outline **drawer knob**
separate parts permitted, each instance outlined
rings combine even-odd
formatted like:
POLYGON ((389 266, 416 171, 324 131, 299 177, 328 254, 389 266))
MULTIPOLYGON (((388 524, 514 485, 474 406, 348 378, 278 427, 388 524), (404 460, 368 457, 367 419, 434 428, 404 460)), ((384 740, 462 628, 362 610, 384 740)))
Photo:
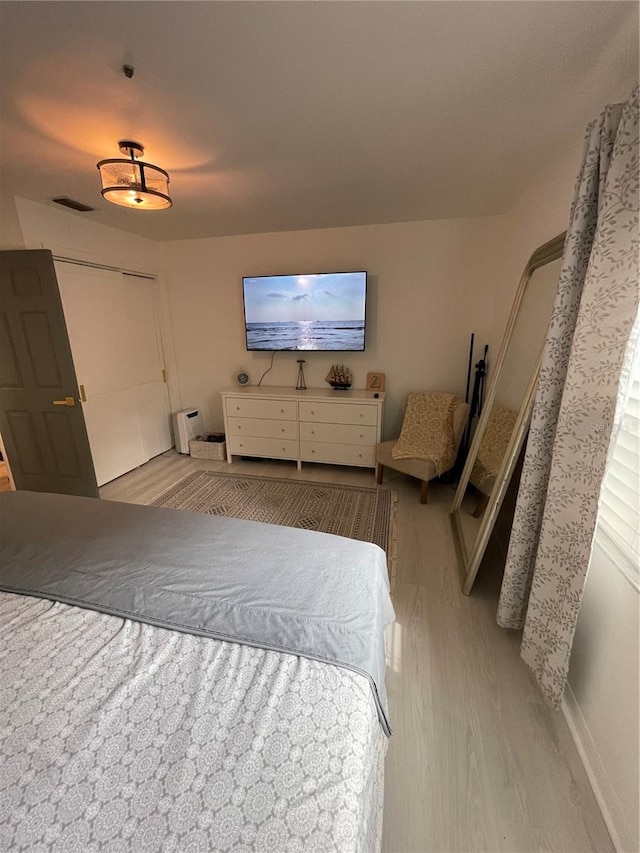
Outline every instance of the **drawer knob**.
POLYGON ((241 424, 240 426, 239 424, 237 427, 238 430, 241 430, 242 428, 241 424))
POLYGON ((362 440, 363 436, 362 433, 361 435, 360 433, 359 438, 361 438, 362 440))
POLYGON ((359 456, 357 457, 362 458, 362 454, 361 453, 357 455, 359 456))
POLYGON ((281 431, 283 434, 285 432, 284 428, 282 428, 281 431))
POLYGON ((282 451, 286 451, 286 448, 284 447, 283 446, 282 451))
POLYGON ((236 406, 236 410, 239 411, 240 409, 240 407, 238 406, 236 406))
POLYGON ((241 447, 243 447, 243 444, 241 443, 238 445, 241 447))
POLYGON ((313 450, 310 452, 315 453, 315 450, 311 449, 313 450))
POLYGON ((284 409, 281 409, 280 412, 283 413, 284 413, 284 409))
POLYGON ((360 415, 361 419, 363 417, 363 413, 360 413, 359 417, 360 415))
POLYGON ((314 415, 315 413, 316 412, 312 410, 310 413, 312 414, 310 415, 314 415))

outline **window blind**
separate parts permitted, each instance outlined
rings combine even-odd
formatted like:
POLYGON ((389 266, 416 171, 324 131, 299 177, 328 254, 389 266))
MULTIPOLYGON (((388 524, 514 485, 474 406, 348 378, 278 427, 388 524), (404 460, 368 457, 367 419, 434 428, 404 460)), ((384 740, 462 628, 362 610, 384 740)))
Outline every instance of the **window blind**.
POLYGON ((637 586, 640 579, 640 346, 638 346, 632 368, 629 393, 620 429, 613 446, 601 495, 598 524, 615 548, 607 548, 612 558, 637 586))

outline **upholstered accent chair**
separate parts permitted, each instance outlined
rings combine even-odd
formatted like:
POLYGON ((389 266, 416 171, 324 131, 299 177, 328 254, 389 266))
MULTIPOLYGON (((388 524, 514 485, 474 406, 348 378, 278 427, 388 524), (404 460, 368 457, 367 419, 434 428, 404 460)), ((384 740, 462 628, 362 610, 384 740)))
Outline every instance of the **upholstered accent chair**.
POLYGON ((470 476, 470 483, 477 489, 480 494, 477 504, 472 514, 475 518, 480 518, 486 508, 515 427, 518 416, 518 412, 495 401, 490 412, 470 476))
MULTIPOLYGON (((426 504, 428 499, 428 482, 437 476, 436 466, 432 460, 421 458, 411 458, 393 459, 392 451, 398 439, 378 443, 376 454, 376 480, 378 484, 382 484, 384 468, 388 467, 414 477, 421 480, 420 503, 426 504)), ((468 420, 470 406, 458 399, 453 412, 453 437, 455 452, 453 457, 454 461, 468 420)), ((453 461, 448 469, 453 466, 453 461)))

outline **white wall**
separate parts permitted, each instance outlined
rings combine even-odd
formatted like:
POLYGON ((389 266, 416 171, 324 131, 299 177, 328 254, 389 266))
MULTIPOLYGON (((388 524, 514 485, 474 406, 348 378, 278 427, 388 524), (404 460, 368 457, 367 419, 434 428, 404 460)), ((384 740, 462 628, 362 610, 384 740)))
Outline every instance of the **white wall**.
POLYGON ((62 255, 142 273, 158 275, 162 270, 162 245, 152 240, 117 229, 97 224, 91 220, 91 213, 74 213, 16 196, 15 202, 25 249, 49 248, 55 255, 62 255))
POLYGON ((509 314, 521 275, 528 260, 535 250, 567 229, 574 185, 581 156, 582 139, 577 139, 566 151, 560 152, 558 158, 547 166, 520 197, 504 218, 503 241, 500 254, 500 264, 496 269, 497 283, 493 308, 493 323, 489 338, 495 347, 499 345, 509 314))
POLYGON ((169 393, 172 409, 176 410, 182 407, 176 367, 172 328, 167 296, 163 259, 163 244, 125 231, 104 226, 91 221, 91 213, 76 214, 17 196, 15 202, 22 240, 20 248, 35 249, 46 248, 52 251, 54 255, 112 267, 122 270, 155 276, 165 362, 167 368, 169 393))
POLYGON ((639 780, 640 752, 639 736, 640 600, 638 591, 608 556, 606 538, 597 532, 593 554, 573 647, 565 712, 572 729, 578 736, 586 767, 618 851, 634 853, 640 849, 640 784, 639 780))
POLYGON ((20 249, 24 248, 24 243, 16 208, 15 200, 13 196, 9 194, 0 187, 0 250, 20 249))
POLYGON ((173 242, 166 245, 166 270, 183 404, 201 407, 207 429, 222 429, 223 420, 218 391, 232 384, 237 370, 246 368, 255 384, 269 364, 270 354, 246 352, 241 279, 249 275, 365 269, 368 273, 367 339, 364 353, 281 352, 276 355, 273 370, 266 376, 262 385, 295 387, 299 357, 304 357, 307 387, 326 387, 324 379, 332 363, 344 363, 352 369, 355 389, 364 387, 367 371, 386 372, 387 388, 385 435, 398 435, 406 392, 417 389, 443 389, 464 395, 469 335, 474 330, 483 341, 491 324, 494 278, 489 275, 501 229, 500 217, 448 220, 229 237, 173 242))

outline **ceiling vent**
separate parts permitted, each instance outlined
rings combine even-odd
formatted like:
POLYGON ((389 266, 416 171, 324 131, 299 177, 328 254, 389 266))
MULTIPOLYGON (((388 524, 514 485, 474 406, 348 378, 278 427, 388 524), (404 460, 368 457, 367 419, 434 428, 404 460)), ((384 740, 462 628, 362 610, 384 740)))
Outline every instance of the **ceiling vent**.
POLYGON ((79 212, 91 212, 95 210, 94 208, 82 203, 68 197, 58 197, 51 200, 56 203, 79 212))

